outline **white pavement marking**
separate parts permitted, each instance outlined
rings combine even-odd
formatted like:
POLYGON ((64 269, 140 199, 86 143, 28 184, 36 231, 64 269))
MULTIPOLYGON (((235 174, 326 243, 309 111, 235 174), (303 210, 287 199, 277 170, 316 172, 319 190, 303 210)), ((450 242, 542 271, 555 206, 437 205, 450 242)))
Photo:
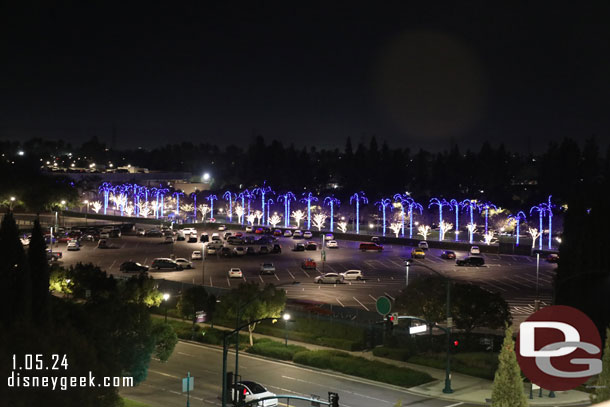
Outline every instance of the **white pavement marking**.
POLYGON ((309 278, 310 278, 310 275, 303 269, 302 268, 303 273, 309 278))
POLYGON ((227 277, 226 276, 227 280, 228 286, 231 287, 230 279, 227 277))
POLYGON ((213 287, 212 276, 210 276, 210 286, 213 287))
POLYGON ((109 273, 110 272, 116 261, 117 260, 113 260, 113 261, 112 263, 108 269, 109 273))
POLYGON ((359 303, 366 311, 370 311, 366 306, 359 301, 356 297, 352 297, 355 301, 359 303))
POLYGON ((389 262, 397 266, 398 267, 402 268, 405 266, 402 264, 400 264, 392 260, 388 259, 389 262))
POLYGON ((389 298, 393 301, 395 300, 395 298, 391 296, 391 295, 386 292, 384 292, 385 296, 387 296, 389 298))
POLYGON ((445 406, 443 407, 456 407, 460 405, 464 404, 464 402, 460 402, 456 403, 445 406))
POLYGON ((343 303, 337 298, 336 297, 337 302, 343 307, 345 307, 343 303))
POLYGON ((291 273, 289 269, 287 269, 288 274, 292 277, 293 281, 295 278, 295 276, 291 273))
POLYGON ((372 299, 374 300, 372 301, 376 301, 378 299, 374 297, 370 294, 369 293, 369 297, 372 299))
POLYGON ((264 284, 264 281, 261 275, 259 273, 259 276, 258 276, 262 284, 264 284))
POLYGON ((333 272, 338 272, 328 263, 326 263, 325 267, 327 267, 333 272))
POLYGON ((147 260, 147 256, 144 260, 143 265, 146 265, 147 260))
POLYGON ((274 276, 279 282, 280 278, 275 274, 274 275, 274 276))

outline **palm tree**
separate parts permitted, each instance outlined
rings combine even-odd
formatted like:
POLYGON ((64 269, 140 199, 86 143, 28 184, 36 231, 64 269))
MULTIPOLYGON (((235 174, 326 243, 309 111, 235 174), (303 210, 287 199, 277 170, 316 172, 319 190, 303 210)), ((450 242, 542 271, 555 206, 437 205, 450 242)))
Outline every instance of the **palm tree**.
MULTIPOLYGON (((442 222, 443 222, 442 210, 443 206, 452 206, 446 200, 446 199, 439 200, 438 198, 432 198, 430 201, 428 208, 429 208, 434 205, 438 206, 439 210, 439 228, 441 223, 442 222)), ((439 241, 442 240, 441 237, 442 233, 439 233, 439 241)))
MULTIPOLYGON (((470 212, 470 225, 475 225, 473 217, 473 214, 475 209, 480 211, 480 207, 476 200, 468 199, 465 200, 461 202, 461 206, 465 208, 468 208, 470 212)), ((474 232, 469 229, 470 233, 470 237, 469 242, 472 243, 473 241, 473 236, 474 232)), ((457 226, 456 229, 457 231, 457 226)))
POLYGON ((511 215, 510 214, 509 219, 514 219, 516 223, 516 246, 520 245, 519 244, 520 234, 520 223, 522 220, 526 220, 526 215, 523 211, 519 211, 516 215, 511 215))
POLYGON ((324 198, 324 204, 328 204, 330 207, 330 232, 333 232, 334 210, 334 205, 340 206, 340 200, 334 197, 334 195, 332 195, 324 198))
POLYGON ((548 219, 549 228, 548 239, 548 250, 552 249, 552 216, 553 218, 552 207, 555 205, 552 205, 551 201, 552 195, 549 195, 547 203, 548 219))
POLYGON ((356 233, 359 234, 359 208, 361 200, 363 204, 367 204, 368 203, 368 199, 366 197, 364 191, 359 191, 361 192, 354 193, 350 198, 350 203, 351 205, 354 201, 355 202, 356 210, 356 233))
POLYGON ((213 208, 214 210, 213 204, 214 200, 218 200, 218 198, 215 194, 211 194, 205 198, 210 202, 210 219, 214 218, 214 217, 213 208))
POLYGON ((455 241, 458 241, 459 229, 459 211, 461 206, 462 206, 461 202, 460 202, 455 199, 450 199, 449 203, 451 207, 455 212, 455 241))
POLYGON ((222 198, 229 201, 229 222, 232 223, 232 218, 233 210, 232 203, 236 198, 236 194, 232 193, 232 192, 228 190, 226 191, 225 191, 222 198))
POLYGON ((311 192, 307 192, 309 193, 302 193, 303 197, 300 202, 307 202, 307 229, 310 230, 311 220, 311 203, 312 201, 317 202, 318 198, 314 196, 311 192))
POLYGON ((402 226, 401 227, 401 231, 402 237, 404 237, 404 233, 405 215, 405 209, 404 211, 406 201, 406 197, 402 194, 394 194, 393 199, 401 204, 401 222, 402 226))
POLYGON ((194 215, 195 223, 197 220, 197 192, 198 192, 197 190, 190 194, 191 199, 192 197, 194 201, 193 207, 194 205, 194 215))
POLYGON ((165 194, 169 193, 169 189, 165 188, 159 188, 157 191, 161 198, 160 209, 162 219, 164 216, 164 198, 165 194))
POLYGON ((237 198, 241 199, 241 207, 243 208, 243 212, 244 212, 241 217, 242 219, 242 225, 244 224, 245 216, 246 215, 245 210, 246 206, 245 205, 245 200, 250 194, 250 192, 246 189, 238 194, 237 197, 237 198))
POLYGON ((179 202, 180 196, 186 195, 182 192, 180 191, 176 191, 171 195, 175 197, 177 201, 176 204, 176 210, 175 212, 177 216, 179 216, 180 204, 180 200, 179 202))
POLYGON ((377 205, 380 210, 382 210, 383 215, 382 220, 383 218, 383 236, 387 235, 386 234, 386 207, 390 205, 392 203, 391 199, 387 198, 382 198, 382 199, 375 203, 375 205, 377 205))
POLYGON ((423 211, 423 208, 421 204, 415 202, 413 198, 409 197, 408 196, 405 200, 405 201, 409 209, 408 214, 410 223, 409 227, 410 233, 410 239, 414 238, 413 237, 413 209, 419 210, 420 214, 421 215, 423 211))
POLYGON ((269 224, 270 214, 270 206, 274 204, 274 200, 271 198, 270 197, 267 201, 266 207, 267 209, 267 215, 266 220, 267 218, 267 224, 269 224))
POLYGON ((530 214, 531 216, 533 211, 538 211, 539 215, 539 250, 542 250, 543 230, 543 218, 547 211, 547 204, 545 203, 541 203, 541 204, 534 206, 530 208, 530 214))
POLYGON ((98 189, 99 193, 103 193, 104 201, 104 214, 108 213, 107 212, 107 208, 109 199, 109 194, 112 189, 113 188, 111 184, 107 182, 103 182, 98 189))
POLYGON ((489 233, 488 232, 488 219, 489 209, 492 208, 497 211, 497 207, 493 204, 490 202, 480 203, 480 208, 485 210, 485 234, 489 233))
POLYGON ((290 201, 292 200, 296 200, 296 199, 295 195, 291 192, 289 191, 284 194, 279 196, 278 198, 278 202, 283 200, 284 202, 285 210, 284 214, 284 218, 285 228, 289 227, 290 219, 289 221, 290 215, 290 201))
POLYGON ((261 200, 262 224, 265 224, 265 206, 266 202, 265 199, 265 195, 268 193, 274 193, 272 189, 268 186, 266 185, 266 181, 264 181, 262 186, 256 188, 252 190, 253 195, 259 195, 261 196, 261 200))

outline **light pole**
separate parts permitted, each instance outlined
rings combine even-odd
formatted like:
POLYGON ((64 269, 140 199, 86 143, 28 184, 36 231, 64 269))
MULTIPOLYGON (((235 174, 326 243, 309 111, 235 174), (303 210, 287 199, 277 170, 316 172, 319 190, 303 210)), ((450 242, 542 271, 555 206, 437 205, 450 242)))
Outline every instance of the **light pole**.
POLYGON ((167 317, 168 309, 167 302, 170 297, 170 294, 168 293, 164 293, 163 295, 163 299, 165 306, 165 323, 167 323, 167 317))
POLYGON ((287 330, 288 322, 290 319, 290 314, 286 313, 282 315, 282 317, 284 321, 285 325, 285 345, 287 348, 287 330))
POLYGON ((411 260, 410 259, 406 259, 404 262, 404 263, 406 270, 406 287, 408 287, 409 279, 409 269, 411 262, 411 260))
POLYGON ((10 199, 9 210, 12 211, 14 203, 16 199, 14 196, 11 196, 10 199))
POLYGON ((534 309, 536 311, 538 311, 540 307, 539 292, 539 276, 540 256, 540 252, 539 250, 535 250, 536 254, 536 295, 534 309))

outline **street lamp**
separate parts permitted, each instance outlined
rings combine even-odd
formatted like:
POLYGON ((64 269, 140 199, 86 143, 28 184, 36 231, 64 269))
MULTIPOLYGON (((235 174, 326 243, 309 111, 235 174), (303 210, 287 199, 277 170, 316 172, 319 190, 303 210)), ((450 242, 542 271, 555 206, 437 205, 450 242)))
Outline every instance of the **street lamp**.
POLYGON ((286 313, 284 313, 282 317, 284 321, 285 325, 285 345, 287 348, 287 330, 288 322, 290 319, 290 314, 286 313))
POLYGON ((14 196, 11 196, 10 199, 9 209, 12 211, 14 203, 16 199, 14 196))
POLYGON ((163 295, 163 299, 165 306, 165 323, 167 323, 167 316, 168 310, 167 301, 169 300, 170 296, 170 294, 168 293, 164 293, 163 295))
POLYGON ((411 261, 410 259, 406 259, 404 262, 404 263, 406 270, 406 287, 408 287, 409 279, 409 267, 411 263, 411 261))

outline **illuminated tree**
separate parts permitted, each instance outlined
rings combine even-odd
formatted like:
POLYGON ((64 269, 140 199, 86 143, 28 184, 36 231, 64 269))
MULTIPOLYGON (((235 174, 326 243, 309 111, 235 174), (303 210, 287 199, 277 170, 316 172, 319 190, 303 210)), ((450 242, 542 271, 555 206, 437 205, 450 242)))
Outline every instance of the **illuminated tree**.
POLYGON ((311 202, 317 202, 318 198, 314 196, 311 192, 307 192, 309 193, 303 193, 303 197, 300 202, 306 202, 307 204, 307 228, 309 231, 311 224, 311 202))
POLYGON ((547 203, 548 221, 548 226, 549 224, 548 231, 548 250, 552 249, 552 222, 553 214, 552 209, 554 205, 552 205, 551 201, 552 195, 549 195, 547 203))
POLYGON ((453 224, 444 221, 440 221, 442 222, 439 225, 439 233, 440 239, 438 240, 444 240, 445 238, 445 234, 453 228, 453 224))
POLYGON ((215 194, 211 194, 205 199, 208 200, 210 203, 210 219, 214 218, 214 208, 213 203, 214 205, 214 200, 216 200, 218 199, 216 195, 215 194))
POLYGON ((482 203, 479 205, 480 209, 485 211, 485 234, 487 234, 488 230, 488 220, 489 210, 492 208, 496 210, 497 210, 497 207, 493 204, 489 202, 484 202, 486 203, 482 203))
POLYGON ((193 206, 194 216, 195 222, 197 219, 197 190, 189 195, 193 200, 193 206))
POLYGON ((166 188, 160 188, 157 190, 159 197, 160 195, 160 206, 159 204, 160 215, 163 219, 164 216, 164 206, 165 208, 164 200, 165 194, 166 194, 170 191, 166 188))
POLYGON ((92 208, 95 213, 99 213, 102 207, 102 205, 100 201, 94 201, 91 205, 92 208))
POLYGON ((542 233, 538 232, 538 229, 529 227, 528 232, 530 235, 532 239, 532 249, 534 249, 536 240, 537 239, 542 235, 540 234, 542 233))
POLYGON ((138 207, 138 211, 139 215, 145 218, 147 218, 150 213, 150 207, 149 203, 145 201, 146 202, 139 202, 138 207))
POLYGON ((113 186, 109 183, 104 181, 98 189, 99 192, 103 194, 104 200, 104 214, 107 214, 107 210, 109 199, 109 195, 113 188, 113 186))
POLYGON ((131 217, 134 212, 134 206, 132 204, 128 204, 130 205, 125 206, 124 211, 127 215, 127 216, 131 217))
POLYGON ((243 225, 242 219, 243 221, 244 211, 244 207, 238 204, 235 207, 235 213, 238 217, 238 223, 242 223, 243 225))
POLYGON ((390 224, 390 229, 395 233, 395 237, 398 238, 398 236, 401 231, 403 225, 402 222, 396 222, 390 224))
MULTIPOLYGON (((439 212, 439 227, 442 222, 443 222, 443 218, 442 213, 443 206, 451 206, 446 200, 446 199, 439 200, 438 198, 432 198, 430 201, 428 208, 435 205, 438 206, 439 212)), ((439 241, 443 239, 440 232, 439 235, 439 241)))
POLYGON ((184 196, 185 195, 183 192, 179 191, 175 191, 172 195, 176 200, 176 209, 175 213, 177 217, 178 216, 180 215, 180 196, 184 196))
POLYGON ((358 193, 353 194, 350 198, 350 204, 355 203, 356 209, 356 219, 355 217, 356 225, 356 233, 359 234, 359 210, 360 202, 364 203, 362 204, 367 204, 368 200, 365 195, 363 191, 361 191, 358 193))
POLYGON ((319 231, 324 227, 325 221, 327 217, 328 216, 321 212, 316 214, 313 217, 314 226, 318 228, 318 232, 319 231))
POLYGON ((494 236, 494 231, 489 231, 486 233, 484 233, 483 238, 483 242, 487 245, 491 244, 491 242, 494 236))
POLYGON ((333 230, 334 224, 333 226, 334 218, 334 207, 335 205, 339 206, 341 204, 340 203, 339 199, 335 198, 333 194, 324 198, 324 204, 326 204, 330 206, 330 230, 331 232, 335 231, 333 230))
POLYGON ((182 204, 181 207, 182 211, 186 213, 189 213, 194 210, 194 208, 193 204, 182 204))
POLYGON ((387 206, 391 206, 392 202, 389 198, 382 198, 381 200, 375 203, 382 212, 382 216, 383 228, 382 227, 384 237, 386 234, 386 208, 387 206))
POLYGON ((469 233, 469 243, 472 244, 473 242, 474 232, 476 231, 476 227, 477 225, 473 223, 469 223, 467 226, 467 229, 469 233))
POLYGON ((459 215, 460 207, 462 207, 462 203, 458 201, 455 199, 450 199, 449 203, 452 209, 455 213, 455 241, 458 241, 459 229, 459 215))
POLYGON ((223 199, 228 200, 229 204, 228 211, 227 211, 229 218, 229 222, 232 223, 232 220, 233 208, 232 204, 235 199, 237 199, 237 195, 228 190, 226 191, 225 191, 223 195, 223 199))
POLYGON ((295 195, 291 192, 286 192, 285 194, 278 196, 278 202, 283 200, 284 204, 284 217, 285 227, 289 227, 290 211, 290 203, 291 199, 292 201, 296 200, 296 199, 295 195))
POLYGON ((256 210, 253 214, 257 221, 257 224, 260 225, 261 225, 261 221, 264 217, 264 215, 260 210, 256 210))
POLYGON ((154 200, 150 202, 150 208, 152 211, 154 217, 158 219, 159 206, 159 202, 155 200, 154 200))
POLYGON ((523 211, 519 211, 516 215, 510 215, 508 219, 512 219, 515 223, 516 233, 516 246, 520 245, 519 244, 520 234, 520 225, 521 221, 526 220, 526 215, 523 211))
MULTIPOLYGON (((468 208, 469 209, 470 217, 470 224, 474 224, 474 210, 479 210, 480 212, 480 207, 477 202, 476 200, 468 199, 465 200, 461 202, 461 206, 464 208, 468 208)), ((470 243, 472 243, 472 239, 471 238, 470 243)))
POLYGON ((413 234, 413 210, 419 210, 421 216, 423 209, 423 208, 421 204, 415 202, 411 197, 407 197, 404 201, 409 209, 408 213, 410 225, 409 226, 409 237, 412 238, 413 234))
POLYGON ((404 233, 405 215, 405 201, 407 197, 402 195, 403 194, 396 194, 392 197, 395 201, 400 203, 401 207, 401 215, 400 213, 402 227, 401 225, 402 236, 404 237, 404 233))
POLYGON ((342 222, 338 222, 337 226, 342 233, 346 233, 347 231, 347 227, 348 223, 344 221, 340 221, 342 222))
MULTIPOLYGON (((238 194, 236 198, 241 199, 242 215, 243 215, 247 214, 245 212, 246 205, 245 207, 245 200, 250 194, 250 192, 246 189, 238 194)), ((242 216, 242 226, 243 224, 245 219, 245 215, 243 218, 242 216)))
POLYGON ((253 225, 256 218, 255 214, 252 213, 248 215, 247 214, 246 218, 249 224, 252 225, 253 225))
POLYGON ((300 209, 292 212, 292 216, 295 220, 297 224, 297 229, 298 227, 299 229, 301 220, 305 217, 305 213, 301 210, 300 209))
POLYGON ((422 236, 424 240, 427 240, 427 236, 429 235, 431 230, 430 226, 424 225, 420 225, 418 228, 418 234, 422 236))
MULTIPOLYGON (((257 188, 253 189, 252 193, 255 195, 260 195, 261 197, 261 205, 262 219, 262 223, 265 224, 265 206, 266 202, 265 199, 265 195, 268 193, 274 193, 274 191, 270 187, 266 185, 266 181, 264 181, 262 186, 257 188)), ((260 220, 259 223, 260 225, 260 220)))
POLYGON ((267 205, 266 206, 267 210, 266 219, 269 221, 267 222, 269 225, 270 213, 270 209, 273 204, 274 204, 274 200, 271 198, 270 197, 267 201, 267 205))
POLYGON ((273 228, 276 228, 276 225, 280 223, 281 219, 277 214, 275 214, 268 218, 269 222, 273 228))
POLYGON ((548 208, 546 203, 541 203, 540 205, 534 206, 530 208, 530 214, 531 216, 533 211, 538 211, 539 215, 539 229, 538 229, 540 232, 538 236, 539 238, 539 250, 542 250, 543 230, 543 218, 544 216, 547 212, 548 208))
POLYGON ((206 204, 200 204, 198 208, 202 216, 202 220, 205 221, 206 215, 206 214, 210 212, 210 209, 208 205, 206 204))

